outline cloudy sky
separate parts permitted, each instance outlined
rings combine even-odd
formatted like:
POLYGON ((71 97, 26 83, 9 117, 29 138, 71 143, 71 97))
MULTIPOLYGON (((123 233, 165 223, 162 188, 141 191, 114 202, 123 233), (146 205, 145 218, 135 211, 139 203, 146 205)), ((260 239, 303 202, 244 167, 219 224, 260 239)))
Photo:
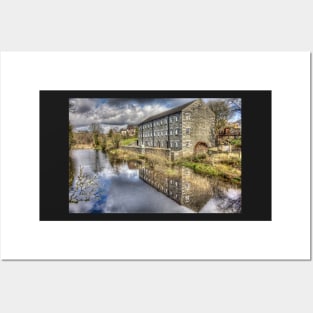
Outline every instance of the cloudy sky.
MULTIPOLYGON (((92 123, 97 123, 101 125, 104 132, 108 132, 110 128, 122 128, 128 125, 133 125, 139 123, 150 116, 154 115, 194 100, 194 98, 114 98, 104 98, 100 99, 96 98, 73 98, 69 100, 74 112, 70 112, 69 115, 70 121, 75 131, 82 130, 87 130, 92 123)), ((202 99, 206 102, 211 99, 202 99)))

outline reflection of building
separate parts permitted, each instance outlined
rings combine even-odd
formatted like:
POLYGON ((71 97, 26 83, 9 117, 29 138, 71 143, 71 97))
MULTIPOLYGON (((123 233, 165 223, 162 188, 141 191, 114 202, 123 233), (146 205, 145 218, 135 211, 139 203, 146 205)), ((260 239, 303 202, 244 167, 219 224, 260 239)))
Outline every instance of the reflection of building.
POLYGON ((197 212, 206 204, 213 195, 214 186, 212 186, 208 179, 195 174, 193 171, 187 168, 182 167, 177 170, 176 176, 167 176, 164 171, 158 171, 147 168, 143 168, 139 169, 139 175, 141 179, 176 202, 197 212))
POLYGON ((182 151, 183 155, 191 154, 196 151, 202 150, 207 151, 208 147, 214 146, 214 133, 213 131, 214 115, 209 106, 200 99, 150 117, 139 124, 138 135, 138 144, 150 147, 168 148, 174 151, 182 151))

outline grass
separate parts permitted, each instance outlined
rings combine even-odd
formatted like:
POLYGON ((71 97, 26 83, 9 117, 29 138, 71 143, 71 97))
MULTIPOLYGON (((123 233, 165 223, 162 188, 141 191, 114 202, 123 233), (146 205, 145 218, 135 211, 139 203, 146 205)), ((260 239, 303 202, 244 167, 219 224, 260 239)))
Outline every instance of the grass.
POLYGON ((141 163, 144 159, 144 157, 139 157, 142 156, 132 151, 130 151, 119 149, 113 149, 106 152, 110 155, 109 156, 117 160, 132 161, 137 161, 141 163))
MULTIPOLYGON (((182 158, 172 162, 162 155, 155 153, 140 154, 135 152, 121 149, 113 149, 111 140, 107 140, 107 152, 109 156, 117 160, 132 161, 136 161, 140 163, 144 163, 157 170, 165 170, 167 175, 172 176, 177 174, 177 170, 173 169, 173 165, 183 166, 191 169, 196 173, 202 175, 216 178, 240 186, 241 184, 241 159, 238 153, 219 153, 216 148, 211 149, 214 153, 210 155, 205 153, 182 158)), ((130 145, 136 142, 138 138, 129 138, 120 140, 120 145, 125 146, 130 145)), ((75 145, 72 149, 101 149, 100 146, 95 148, 91 145, 75 145)))
POLYGON ((185 158, 182 158, 176 161, 175 164, 187 167, 192 169, 195 173, 203 175, 220 179, 226 182, 230 182, 238 186, 242 185, 241 184, 241 160, 238 156, 234 155, 229 155, 223 153, 219 154, 215 154, 214 156, 193 156, 185 158))
POLYGON ((125 146, 130 145, 136 142, 137 142, 137 137, 133 138, 122 139, 120 143, 121 146, 125 146))
MULTIPOLYGON (((88 142, 90 143, 85 142, 83 143, 77 140, 76 139, 76 143, 73 144, 72 149, 89 149, 102 150, 102 146, 101 145, 102 139, 100 139, 100 145, 99 145, 96 147, 95 148, 93 142, 88 142)), ((127 146, 137 142, 138 137, 131 137, 133 138, 121 139, 120 143, 120 146, 127 146)), ((107 150, 113 149, 114 144, 113 146, 112 139, 109 137, 107 137, 107 141, 106 146, 107 144, 107 150)))

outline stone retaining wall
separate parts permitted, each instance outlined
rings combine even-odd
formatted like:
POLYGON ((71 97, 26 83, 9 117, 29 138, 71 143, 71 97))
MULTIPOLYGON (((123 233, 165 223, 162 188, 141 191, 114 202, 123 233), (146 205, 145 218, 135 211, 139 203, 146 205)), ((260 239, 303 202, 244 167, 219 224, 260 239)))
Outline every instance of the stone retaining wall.
POLYGON ((160 155, 167 158, 168 159, 173 161, 179 157, 181 156, 181 155, 180 151, 171 151, 171 149, 163 148, 150 147, 132 146, 121 146, 120 148, 124 150, 132 151, 141 154, 149 154, 160 155))

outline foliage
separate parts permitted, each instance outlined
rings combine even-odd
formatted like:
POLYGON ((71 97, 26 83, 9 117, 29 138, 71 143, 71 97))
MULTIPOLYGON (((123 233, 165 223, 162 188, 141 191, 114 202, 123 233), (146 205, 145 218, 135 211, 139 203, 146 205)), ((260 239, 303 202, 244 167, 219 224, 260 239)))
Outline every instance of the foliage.
POLYGON ((102 139, 101 148, 103 151, 106 151, 108 147, 108 140, 106 135, 104 135, 102 139))
POLYGON ((150 167, 155 168, 157 165, 168 166, 172 163, 166 158, 166 157, 156 152, 157 153, 146 153, 146 159, 150 167))
POLYGON ((71 149, 73 145, 74 144, 75 144, 74 136, 73 135, 72 126, 69 122, 69 149, 71 149))
POLYGON ((198 162, 202 160, 205 160, 207 158, 207 154, 205 153, 201 153, 193 155, 192 159, 196 162, 198 162))
POLYGON ((94 148, 98 147, 100 143, 99 138, 101 131, 101 126, 99 124, 93 123, 90 127, 91 133, 92 131, 93 139, 94 148))
POLYGON ((238 139, 234 139, 230 140, 230 144, 235 146, 236 147, 241 147, 241 138, 236 138, 238 139))
POLYGON ((202 159, 195 155, 188 157, 183 158, 176 160, 175 164, 193 169, 195 173, 211 177, 215 177, 226 182, 230 182, 236 185, 241 185, 241 159, 234 155, 230 155, 221 153, 217 153, 210 156, 206 155, 205 158, 201 155, 202 159))
POLYGON ((113 131, 114 130, 110 129, 108 135, 110 138, 113 136, 113 131))

